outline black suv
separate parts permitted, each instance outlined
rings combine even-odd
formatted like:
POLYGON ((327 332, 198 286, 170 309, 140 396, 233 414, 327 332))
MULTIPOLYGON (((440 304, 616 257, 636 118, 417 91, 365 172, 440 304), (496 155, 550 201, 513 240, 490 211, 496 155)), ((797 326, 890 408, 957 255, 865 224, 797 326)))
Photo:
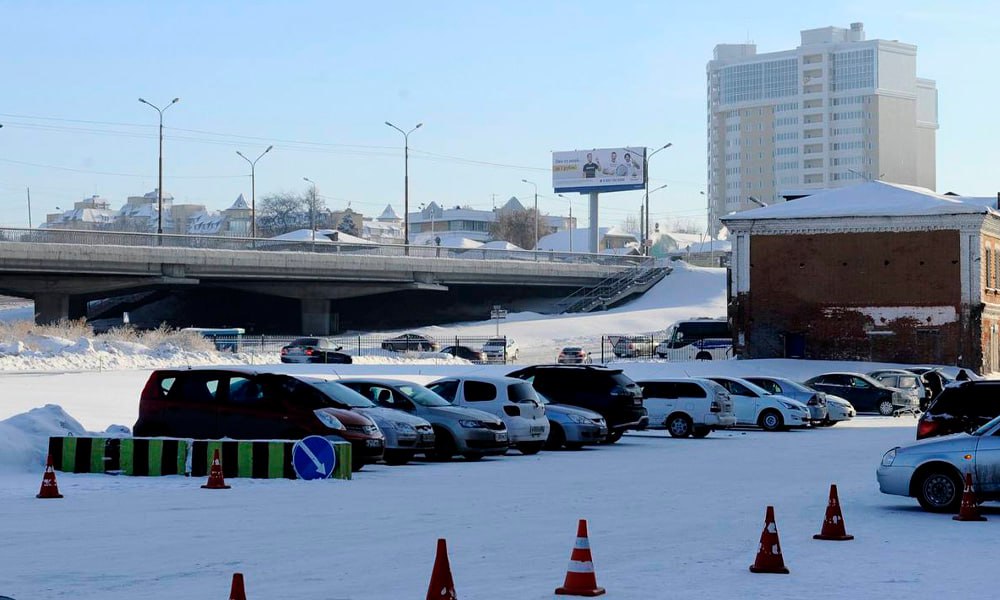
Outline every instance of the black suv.
POLYGON ((641 388, 621 370, 595 365, 536 365, 510 372, 508 376, 523 379, 530 382, 536 390, 554 403, 572 405, 600 413, 607 422, 609 432, 606 441, 610 443, 617 442, 628 429, 645 429, 648 424, 647 411, 644 407, 641 388))
POLYGON ((966 381, 949 384, 939 393, 920 418, 917 429, 917 439, 921 439, 961 432, 971 432, 1000 414, 1000 381, 966 381))

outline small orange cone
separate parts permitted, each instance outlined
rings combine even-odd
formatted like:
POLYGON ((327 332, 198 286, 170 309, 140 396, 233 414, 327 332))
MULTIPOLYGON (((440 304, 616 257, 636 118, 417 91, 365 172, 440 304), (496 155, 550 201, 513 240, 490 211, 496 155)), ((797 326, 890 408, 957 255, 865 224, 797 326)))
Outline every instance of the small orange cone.
POLYGON ((209 478, 207 483, 201 487, 204 489, 230 489, 231 486, 225 484, 220 456, 220 452, 217 448, 214 453, 213 461, 210 470, 209 478))
POLYGON ((780 544, 775 522, 773 506, 768 506, 766 510, 765 524, 761 535, 758 552, 754 564, 748 568, 753 573, 789 574, 789 570, 784 565, 780 544))
POLYGON ((450 600, 457 600, 457 596, 450 567, 445 539, 438 539, 436 555, 431 577, 427 593, 426 600, 437 600, 441 599, 450 600))
POLYGON ((234 573, 232 581, 230 596, 229 600, 247 600, 244 585, 243 573, 234 573))
POLYGON ((813 536, 813 539, 842 541, 853 540, 854 536, 846 533, 844 521, 840 506, 836 484, 831 484, 830 488, 828 505, 824 522, 820 533, 813 536))
POLYGON ((63 498, 63 495, 59 493, 58 487, 54 470, 51 454, 47 456, 46 468, 44 472, 40 490, 36 497, 44 499, 57 498, 63 498))
POLYGON ((987 521, 987 518, 981 515, 979 507, 979 502, 973 489, 973 485, 971 473, 966 473, 965 478, 965 486, 962 498, 960 510, 958 515, 952 516, 955 521, 987 521))
POLYGON ((567 572, 564 585, 555 590, 555 595, 566 595, 591 597, 605 594, 605 589, 597 586, 596 577, 590 549, 586 519, 580 519, 578 525, 578 531, 567 572))

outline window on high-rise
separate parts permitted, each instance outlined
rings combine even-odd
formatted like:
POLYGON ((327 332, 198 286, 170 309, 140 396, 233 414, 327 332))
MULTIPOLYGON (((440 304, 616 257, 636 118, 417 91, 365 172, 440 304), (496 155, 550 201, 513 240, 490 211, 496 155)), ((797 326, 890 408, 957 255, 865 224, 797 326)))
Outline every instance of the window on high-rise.
POLYGON ((875 49, 869 49, 854 50, 832 53, 831 58, 831 91, 835 92, 839 91, 866 88, 873 88, 875 84, 875 49))

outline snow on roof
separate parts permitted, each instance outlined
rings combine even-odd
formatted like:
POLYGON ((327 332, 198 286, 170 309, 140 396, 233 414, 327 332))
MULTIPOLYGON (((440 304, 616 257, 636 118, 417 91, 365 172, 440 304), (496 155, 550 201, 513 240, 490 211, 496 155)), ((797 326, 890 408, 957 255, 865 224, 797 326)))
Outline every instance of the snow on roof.
POLYGON ((235 209, 239 210, 243 210, 250 209, 250 207, 245 199, 243 194, 241 192, 233 204, 229 208, 230 211, 235 209))
MULTIPOLYGON (((586 252, 589 247, 589 240, 590 228, 581 228, 577 229, 559 231, 542 237, 538 242, 538 250, 562 252, 569 252, 571 245, 574 252, 586 252), (570 241, 572 235, 572 245, 570 241)), ((598 232, 599 241, 605 236, 610 228, 606 227, 599 227, 598 232)))
POLYGON ((514 250, 523 250, 522 248, 514 244, 507 241, 501 240, 494 240, 481 245, 480 248, 487 249, 514 250))
POLYGON ((391 205, 387 205, 377 219, 379 221, 395 221, 400 219, 395 212, 391 205))
POLYGON ((877 181, 872 181, 850 186, 823 191, 814 195, 765 207, 735 213, 721 217, 721 221, 753 220, 888 216, 921 216, 987 213, 991 209, 959 197, 941 195, 925 188, 877 181))
POLYGON ((706 241, 693 243, 679 248, 679 251, 689 253, 722 252, 730 252, 733 246, 729 240, 710 240, 706 241))
POLYGON ((411 244, 418 245, 437 245, 436 238, 440 237, 440 247, 457 248, 471 249, 480 247, 483 243, 458 234, 450 234, 442 232, 429 232, 411 236, 410 240, 411 244))
MULTIPOLYGON (((315 233, 315 242, 324 244, 328 243, 333 244, 360 244, 371 245, 373 242, 333 229, 317 229, 315 233)), ((300 229, 270 238, 268 239, 286 241, 313 241, 313 232, 309 229, 300 229)))

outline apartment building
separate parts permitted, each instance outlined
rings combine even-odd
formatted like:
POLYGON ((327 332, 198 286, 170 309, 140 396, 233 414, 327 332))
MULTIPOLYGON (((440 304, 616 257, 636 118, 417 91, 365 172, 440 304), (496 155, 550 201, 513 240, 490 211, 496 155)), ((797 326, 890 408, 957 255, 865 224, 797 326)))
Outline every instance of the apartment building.
POLYGON ((754 43, 717 45, 707 67, 708 119, 708 190, 710 219, 715 230, 719 228, 719 216, 782 201, 784 196, 802 191, 840 187, 854 182, 879 180, 936 189, 935 156, 937 121, 937 93, 935 81, 916 77, 916 49, 914 45, 882 39, 866 40, 862 23, 852 23, 849 28, 827 27, 801 31, 801 45, 793 50, 758 54, 754 43))

